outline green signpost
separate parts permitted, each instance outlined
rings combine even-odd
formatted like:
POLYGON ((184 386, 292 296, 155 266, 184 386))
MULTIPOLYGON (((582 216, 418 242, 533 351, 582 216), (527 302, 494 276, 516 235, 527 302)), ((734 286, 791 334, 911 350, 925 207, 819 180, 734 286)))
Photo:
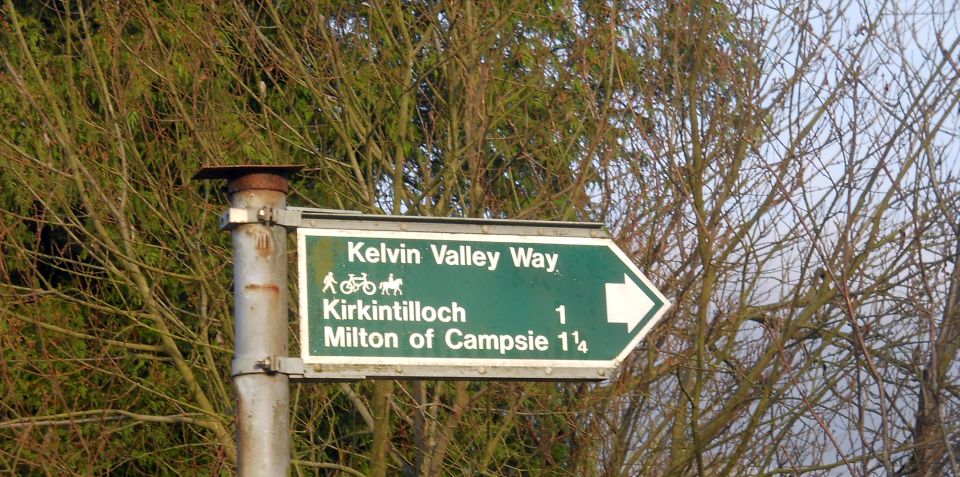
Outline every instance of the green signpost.
POLYGON ((421 231, 321 229, 299 228, 298 233, 302 362, 316 372, 345 372, 368 377, 423 377, 489 379, 604 379, 621 362, 665 312, 670 305, 610 239, 555 232, 549 236, 502 233, 460 233, 421 231))
POLYGON ((290 381, 390 378, 604 380, 662 315, 669 303, 606 236, 599 224, 364 215, 347 211, 286 207, 287 177, 302 166, 249 166, 203 167, 195 179, 227 179, 232 204, 220 217, 221 230, 231 230, 234 256, 234 356, 230 367, 236 393, 237 475, 287 475, 291 464, 290 413, 290 381), (298 236, 301 358, 288 357, 286 232, 295 229, 298 236))

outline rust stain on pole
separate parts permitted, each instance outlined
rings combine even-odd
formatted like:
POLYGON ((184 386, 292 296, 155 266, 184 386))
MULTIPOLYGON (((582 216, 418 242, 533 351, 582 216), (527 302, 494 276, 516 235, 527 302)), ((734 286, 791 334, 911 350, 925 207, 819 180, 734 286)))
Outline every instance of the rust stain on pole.
POLYGON ((279 294, 280 290, 279 285, 270 283, 272 284, 249 284, 245 285, 245 289, 252 291, 265 291, 270 292, 274 294, 279 294))
POLYGON ((289 189, 288 181, 284 178, 274 174, 255 173, 250 175, 241 176, 228 182, 227 187, 228 192, 232 193, 252 189, 272 190, 287 193, 289 189))
POLYGON ((260 229, 252 229, 248 228, 245 232, 248 234, 253 235, 254 239, 254 245, 255 249, 259 255, 265 257, 271 255, 272 251, 272 242, 269 231, 260 229))

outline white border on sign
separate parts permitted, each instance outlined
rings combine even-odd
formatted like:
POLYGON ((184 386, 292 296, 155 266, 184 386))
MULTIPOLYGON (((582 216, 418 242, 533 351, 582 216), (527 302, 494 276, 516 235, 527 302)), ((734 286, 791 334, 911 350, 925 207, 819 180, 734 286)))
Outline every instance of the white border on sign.
POLYGON ((412 232, 297 228, 298 273, 301 359, 305 365, 322 364, 345 366, 418 366, 515 367, 580 368, 616 367, 621 363, 670 308, 671 304, 610 238, 535 236, 500 234, 492 235, 433 232, 412 232), (504 243, 605 246, 611 250, 636 277, 663 302, 663 306, 643 327, 614 360, 561 360, 515 359, 366 357, 346 356, 309 356, 309 340, 307 291, 306 236, 358 238, 437 240, 488 243, 504 243))

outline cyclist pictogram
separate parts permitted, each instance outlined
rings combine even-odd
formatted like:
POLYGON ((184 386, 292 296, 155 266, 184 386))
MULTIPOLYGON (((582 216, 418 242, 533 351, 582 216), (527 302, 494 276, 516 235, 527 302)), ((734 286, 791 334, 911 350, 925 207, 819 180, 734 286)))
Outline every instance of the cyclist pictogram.
POLYGON ((349 274, 347 279, 340 282, 340 290, 343 294, 348 295, 352 294, 358 291, 362 291, 365 295, 371 295, 375 294, 377 290, 377 286, 374 282, 367 279, 367 273, 364 272, 357 276, 351 273, 349 274))

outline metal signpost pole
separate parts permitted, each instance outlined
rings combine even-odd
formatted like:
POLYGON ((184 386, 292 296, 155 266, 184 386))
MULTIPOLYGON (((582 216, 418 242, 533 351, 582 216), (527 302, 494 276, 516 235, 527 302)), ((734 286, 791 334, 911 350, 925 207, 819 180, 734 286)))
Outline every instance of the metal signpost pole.
POLYGON ((270 219, 285 210, 288 185, 286 176, 297 169, 278 167, 239 166, 203 168, 195 179, 227 179, 232 210, 249 211, 249 220, 220 225, 232 232, 234 269, 235 331, 235 351, 232 373, 237 402, 235 410, 238 476, 287 476, 291 461, 291 451, 289 405, 289 379, 287 374, 266 372, 270 368, 262 364, 271 357, 285 357, 288 353, 287 230, 270 219))
MULTIPOLYGON (((284 356, 288 355, 287 330, 287 279, 286 232, 283 227, 259 223, 237 225, 232 231, 234 261, 235 329, 235 361, 261 360, 268 356, 284 356)), ((236 415, 238 455, 238 476, 287 476, 290 463, 289 411, 289 384, 287 376, 280 374, 251 373, 233 376, 237 399, 236 415)), ((231 194, 231 208, 266 208, 281 209, 285 207, 287 180, 274 174, 249 174, 234 179, 228 184, 231 194)))

